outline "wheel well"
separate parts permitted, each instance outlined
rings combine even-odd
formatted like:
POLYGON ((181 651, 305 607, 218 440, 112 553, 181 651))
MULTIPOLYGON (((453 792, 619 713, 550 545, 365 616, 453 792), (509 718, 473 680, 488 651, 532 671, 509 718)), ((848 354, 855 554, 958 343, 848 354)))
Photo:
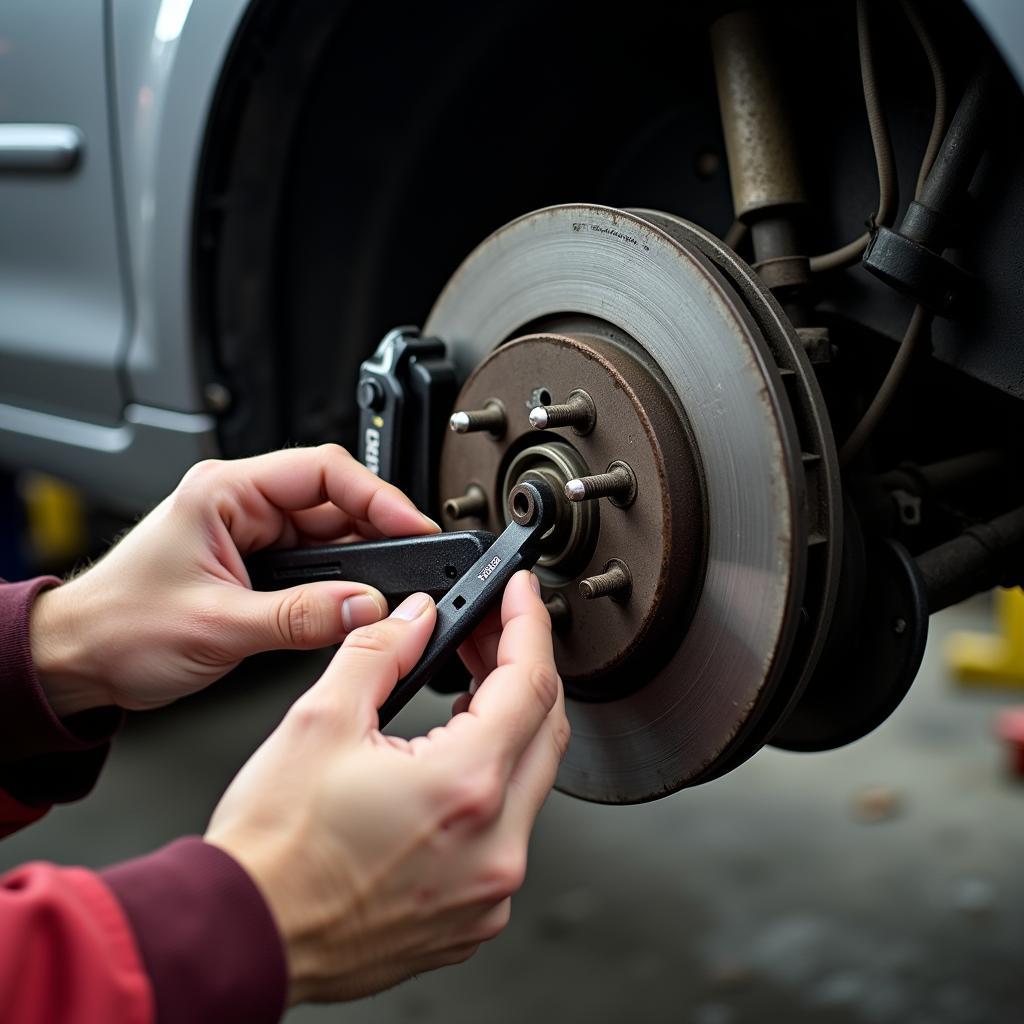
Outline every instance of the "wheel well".
MULTIPOLYGON (((542 205, 582 201, 673 211, 720 234, 731 223, 731 203, 706 28, 725 0, 670 7, 642 0, 631 7, 631 23, 647 28, 629 40, 609 39, 605 23, 588 15, 582 2, 481 5, 464 0, 442 5, 339 5, 328 0, 256 0, 237 35, 211 112, 196 201, 194 305, 196 330, 208 381, 223 384, 232 401, 217 419, 224 454, 239 455, 291 443, 352 440, 356 418, 352 391, 358 364, 395 323, 421 323, 450 275, 473 246, 505 222, 542 205)), ((803 56, 788 69, 814 218, 808 229, 814 248, 824 252, 858 233, 878 197, 858 75, 852 3, 803 0, 773 7, 779 43, 803 56)), ((896 14, 879 41, 880 66, 891 71, 884 82, 902 180, 912 181, 929 126, 929 72, 896 14)), ((903 311, 878 282, 855 274, 836 286, 836 308, 893 338, 902 332, 903 311)), ((984 37, 960 2, 947 0, 941 22, 967 68, 984 37)), ((1006 343, 998 324, 943 328, 973 352, 1006 343)), ((986 222, 1014 223, 1001 207, 1017 205, 1017 188, 983 216, 986 222)), ((1001 262, 983 246, 976 261, 981 266, 1001 262)), ((1020 292, 1008 282, 1003 290, 1019 306, 1020 292)))
POLYGON ((728 220, 728 183, 721 165, 712 175, 692 157, 690 139, 672 130, 681 117, 696 119, 697 149, 721 149, 716 108, 706 102, 712 79, 706 57, 677 66, 654 61, 640 78, 589 70, 604 46, 598 26, 581 30, 575 3, 550 12, 536 0, 524 5, 409 5, 396 25, 391 8, 304 1, 258 0, 238 33, 211 114, 196 203, 195 318, 208 375, 232 394, 230 409, 219 418, 222 448, 229 455, 324 439, 350 441, 356 416, 350 390, 358 364, 383 332, 398 322, 422 322, 451 271, 482 237, 527 209, 582 198, 678 207, 681 183, 665 175, 640 189, 621 172, 623 144, 644 150, 669 126, 671 158, 696 185, 697 216, 723 230, 728 220), (545 29, 561 41, 575 40, 574 59, 537 60, 535 18, 544 10, 545 29), (679 111, 680 79, 686 111, 679 111))

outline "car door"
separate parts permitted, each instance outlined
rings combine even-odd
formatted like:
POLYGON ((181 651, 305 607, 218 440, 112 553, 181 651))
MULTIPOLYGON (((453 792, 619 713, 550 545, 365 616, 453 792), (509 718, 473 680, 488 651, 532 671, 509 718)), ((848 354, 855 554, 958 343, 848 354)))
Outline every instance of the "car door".
POLYGON ((118 423, 125 402, 117 368, 126 344, 129 308, 123 261, 122 231, 116 194, 119 174, 111 134, 111 95, 107 56, 107 5, 101 0, 9 0, 0 7, 0 429, 26 409, 101 425, 118 423))

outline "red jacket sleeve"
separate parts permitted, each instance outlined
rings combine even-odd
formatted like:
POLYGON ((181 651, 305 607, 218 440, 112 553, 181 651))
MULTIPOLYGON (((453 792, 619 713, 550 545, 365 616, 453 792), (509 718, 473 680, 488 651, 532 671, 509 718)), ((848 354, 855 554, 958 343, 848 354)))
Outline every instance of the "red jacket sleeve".
MULTIPOLYGON (((287 969, 281 941, 268 907, 247 873, 228 854, 193 837, 99 873, 38 863, 20 867, 0 879, 0 1018, 4 1024, 231 1024, 276 1024, 284 1011, 287 993, 287 969)), ((40 590, 58 581, 48 578, 17 584, 0 584, 0 837, 41 817, 53 803, 77 799, 92 789, 122 715, 115 709, 100 709, 60 720, 53 714, 36 676, 29 643, 30 606, 40 590)))
POLYGON ((0 878, 0 1003, 5 1024, 151 1024, 155 1019, 153 996, 129 922, 111 891, 90 871, 38 863, 22 866, 0 878))

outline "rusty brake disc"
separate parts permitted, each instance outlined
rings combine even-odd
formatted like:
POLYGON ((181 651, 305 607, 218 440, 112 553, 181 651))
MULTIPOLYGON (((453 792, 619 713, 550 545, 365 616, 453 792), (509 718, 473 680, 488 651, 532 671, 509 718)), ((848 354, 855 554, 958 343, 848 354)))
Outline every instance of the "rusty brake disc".
POLYGON ((500 429, 448 436, 441 458, 442 494, 483 496, 464 525, 497 526, 506 493, 515 482, 537 472, 556 483, 627 464, 636 479, 632 501, 602 498, 581 509, 566 501, 539 573, 558 620, 556 648, 574 734, 557 782, 560 789, 588 800, 621 804, 653 799, 726 771, 764 743, 775 720, 790 707, 816 654, 817 624, 797 640, 808 578, 808 548, 816 521, 808 514, 805 442, 830 444, 806 410, 807 387, 797 395, 798 418, 783 378, 810 368, 780 340, 766 341, 769 317, 713 251, 710 255, 671 218, 581 205, 549 208, 521 217, 482 242, 452 277, 425 324, 426 333, 443 339, 466 381, 458 407, 501 409, 500 429), (594 415, 539 431, 530 421, 531 407, 563 408, 580 391, 591 401, 594 415), (799 651, 799 670, 786 672, 793 649, 799 651))

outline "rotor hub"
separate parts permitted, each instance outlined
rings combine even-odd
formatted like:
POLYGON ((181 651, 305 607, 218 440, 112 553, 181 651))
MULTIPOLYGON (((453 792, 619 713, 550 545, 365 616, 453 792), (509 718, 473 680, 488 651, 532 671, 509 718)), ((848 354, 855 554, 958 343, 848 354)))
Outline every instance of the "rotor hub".
POLYGON ((636 341, 586 318, 554 318, 546 330, 520 336, 495 349, 470 376, 457 400, 458 409, 503 408, 504 430, 449 434, 442 452, 440 482, 443 495, 463 495, 476 488, 488 497, 470 516, 453 516, 463 507, 445 502, 445 526, 502 529, 508 522, 507 497, 516 484, 539 477, 546 480, 560 497, 555 523, 544 539, 544 553, 536 566, 547 600, 556 599, 561 612, 555 636, 556 657, 569 694, 579 699, 599 701, 617 698, 640 682, 665 650, 665 630, 683 628, 699 591, 704 559, 704 499, 699 467, 681 408, 636 341), (571 500, 566 492, 569 481, 592 481, 616 467, 631 484, 626 491, 571 500), (580 394, 584 418, 538 429, 530 415, 538 409, 559 409, 580 394), (606 574, 611 563, 624 567, 630 582, 615 589, 580 585, 606 574))

